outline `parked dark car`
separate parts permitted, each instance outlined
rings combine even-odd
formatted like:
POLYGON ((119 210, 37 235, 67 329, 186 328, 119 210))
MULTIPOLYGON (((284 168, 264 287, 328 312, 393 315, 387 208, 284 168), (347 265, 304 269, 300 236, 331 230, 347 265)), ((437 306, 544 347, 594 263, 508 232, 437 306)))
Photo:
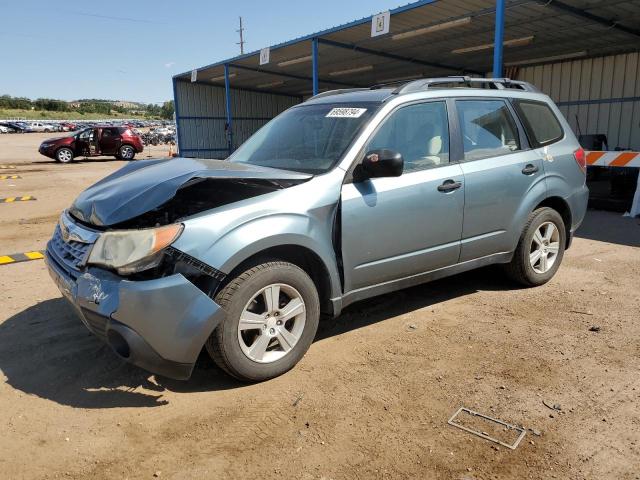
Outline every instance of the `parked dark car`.
POLYGON ((62 163, 68 163, 78 156, 88 157, 105 156, 114 156, 118 159, 133 160, 136 153, 143 152, 143 143, 139 136, 126 127, 100 126, 94 126, 79 131, 69 136, 45 140, 40 146, 39 153, 62 163))
POLYGON ((12 122, 2 122, 2 125, 12 130, 12 133, 27 133, 32 131, 26 123, 22 122, 16 122, 10 121, 12 122))

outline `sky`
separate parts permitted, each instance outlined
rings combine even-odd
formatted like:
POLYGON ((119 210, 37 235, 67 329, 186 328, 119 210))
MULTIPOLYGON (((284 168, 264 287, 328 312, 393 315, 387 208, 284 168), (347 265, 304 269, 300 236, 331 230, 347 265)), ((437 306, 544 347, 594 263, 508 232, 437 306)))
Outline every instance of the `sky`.
POLYGON ((101 1, 1 0, 0 5, 0 94, 37 98, 42 97, 69 100, 91 98, 138 101, 149 103, 161 102, 172 98, 171 76, 239 54, 238 16, 242 16, 245 29, 245 53, 396 7, 410 0, 324 0, 320 1, 286 0, 237 0, 224 2, 217 0, 119 0, 101 1))

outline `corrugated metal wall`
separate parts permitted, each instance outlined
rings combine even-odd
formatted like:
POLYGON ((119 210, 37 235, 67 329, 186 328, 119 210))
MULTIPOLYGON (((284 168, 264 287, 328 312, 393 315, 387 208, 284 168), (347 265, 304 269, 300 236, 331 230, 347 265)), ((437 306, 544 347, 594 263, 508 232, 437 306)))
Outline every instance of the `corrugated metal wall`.
POLYGON ((640 151, 640 52, 626 54, 570 61, 552 64, 521 68, 517 79, 531 82, 547 94, 556 102, 576 133, 589 134, 607 134, 609 150, 618 147, 640 151))
MULTIPOLYGON (((217 86, 186 82, 176 82, 176 102, 178 137, 181 156, 204 158, 226 158, 228 154, 227 139, 225 132, 226 115, 225 104, 225 88, 217 86)), ((234 149, 240 145, 252 134, 269 120, 286 109, 300 102, 300 98, 282 95, 231 89, 231 107, 233 119, 233 145, 234 149)))

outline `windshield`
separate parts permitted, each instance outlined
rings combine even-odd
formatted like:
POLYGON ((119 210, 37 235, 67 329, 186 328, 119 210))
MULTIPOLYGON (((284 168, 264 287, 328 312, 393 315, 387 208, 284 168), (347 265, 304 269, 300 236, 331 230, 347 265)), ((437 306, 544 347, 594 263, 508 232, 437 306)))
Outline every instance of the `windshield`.
POLYGON ((230 157, 228 161, 315 174, 328 172, 338 162, 357 134, 372 116, 380 104, 369 103, 303 105, 289 109, 269 122, 252 136, 230 157))

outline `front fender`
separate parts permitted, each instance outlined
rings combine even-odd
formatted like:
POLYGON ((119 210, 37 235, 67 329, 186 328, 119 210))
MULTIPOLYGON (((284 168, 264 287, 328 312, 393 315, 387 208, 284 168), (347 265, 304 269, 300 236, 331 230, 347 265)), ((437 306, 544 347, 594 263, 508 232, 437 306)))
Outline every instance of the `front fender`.
POLYGON ((308 249, 315 253, 323 263, 329 275, 332 297, 340 296, 341 292, 339 275, 332 243, 332 233, 336 204, 315 210, 315 216, 299 213, 270 213, 243 221, 223 233, 217 234, 211 231, 206 223, 200 221, 193 225, 188 225, 181 237, 173 246, 228 274, 243 262, 252 256, 268 249, 285 245, 294 245, 308 249))

